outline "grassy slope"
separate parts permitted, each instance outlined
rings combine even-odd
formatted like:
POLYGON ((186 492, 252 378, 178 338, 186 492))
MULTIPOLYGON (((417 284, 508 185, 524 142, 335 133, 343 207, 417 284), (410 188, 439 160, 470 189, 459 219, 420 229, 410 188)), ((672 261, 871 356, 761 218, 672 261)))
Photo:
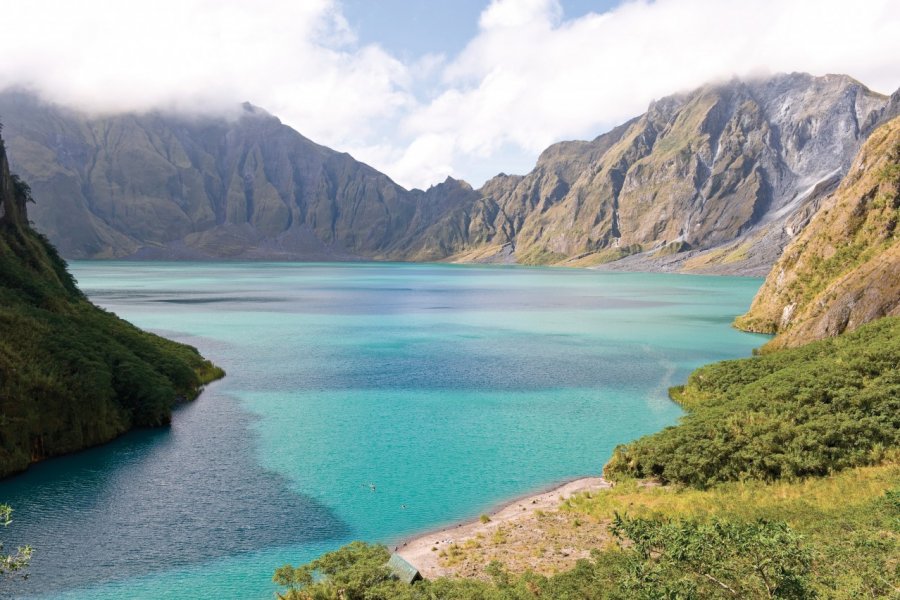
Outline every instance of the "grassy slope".
POLYGON ((900 466, 893 460, 877 466, 849 469, 827 477, 806 479, 801 481, 768 483, 753 481, 727 483, 705 490, 674 486, 638 486, 635 480, 622 482, 611 490, 588 497, 583 496, 566 503, 564 510, 607 524, 618 512, 640 517, 672 519, 720 517, 730 521, 748 522, 760 519, 785 522, 801 535, 813 554, 812 586, 822 598, 896 598, 900 584, 900 477, 900 466))
MULTIPOLYGON (((617 514, 635 518, 677 522, 696 520, 703 523, 716 519, 729 523, 784 522, 798 534, 811 555, 810 588, 821 598, 890 598, 900 581, 900 463, 887 461, 881 465, 849 469, 827 477, 808 478, 801 481, 768 483, 756 481, 732 482, 701 490, 685 486, 658 486, 631 479, 619 482, 613 489, 584 494, 563 502, 559 511, 540 514, 533 532, 527 533, 505 528, 500 536, 470 544, 451 546, 445 564, 458 574, 455 564, 484 565, 498 557, 516 581, 529 580, 534 595, 524 593, 512 597, 535 598, 538 592, 547 597, 575 580, 581 584, 582 598, 618 597, 624 553, 609 531, 617 514), (565 555, 592 548, 600 551, 590 562, 590 569, 574 567, 557 573, 553 564, 565 561, 565 555), (534 569, 542 576, 526 572, 536 556, 542 557, 534 569), (548 542, 535 546, 534 537, 548 542), (604 540, 582 545, 581 540, 604 540), (512 561, 505 558, 519 552, 512 561)), ((466 587, 481 586, 483 598, 499 592, 496 585, 485 581, 485 571, 477 574, 483 581, 465 583, 466 587)), ((465 584, 453 578, 440 585, 461 590, 465 584)))
MULTIPOLYGON (((54 248, 28 226, 24 216, 15 218, 9 213, 0 222, 0 477, 22 470, 34 461, 109 441, 133 427, 163 425, 170 421, 171 409, 178 400, 194 398, 202 385, 225 374, 206 360, 195 349, 143 331, 90 303, 81 293, 54 248)), ((9 203, 14 199, 7 170, 2 168, 0 177, 6 177, 0 202, 9 203)), ((5 168, 5 155, 0 141, 0 162, 5 168)))
POLYGON ((900 164, 900 116, 878 128, 861 149, 849 173, 805 229, 786 249, 757 295, 748 313, 736 320, 736 326, 747 330, 779 334, 765 349, 799 345, 824 336, 834 336, 886 315, 900 315, 900 164))

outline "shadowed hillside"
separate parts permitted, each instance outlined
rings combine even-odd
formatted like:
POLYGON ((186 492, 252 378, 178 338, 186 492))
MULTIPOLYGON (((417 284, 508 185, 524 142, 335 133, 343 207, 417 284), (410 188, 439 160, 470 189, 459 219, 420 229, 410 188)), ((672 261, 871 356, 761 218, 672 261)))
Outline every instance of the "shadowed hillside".
POLYGON ((10 173, 4 146, 0 139, 0 477, 23 470, 32 462, 106 442, 134 427, 167 425, 175 402, 196 397, 202 385, 223 375, 222 371, 201 357, 195 349, 142 331, 91 304, 79 290, 53 246, 29 227, 26 206, 31 200, 31 190, 25 182, 10 173))
POLYGON ((29 180, 42 202, 34 208, 32 218, 67 258, 125 257, 191 259, 218 258, 340 260, 399 256, 405 243, 429 225, 453 203, 475 193, 467 186, 451 180, 427 192, 407 191, 381 173, 343 153, 315 144, 261 109, 245 104, 233 118, 185 117, 155 113, 95 117, 43 103, 27 93, 0 93, 0 114, 5 118, 13 167, 29 180))

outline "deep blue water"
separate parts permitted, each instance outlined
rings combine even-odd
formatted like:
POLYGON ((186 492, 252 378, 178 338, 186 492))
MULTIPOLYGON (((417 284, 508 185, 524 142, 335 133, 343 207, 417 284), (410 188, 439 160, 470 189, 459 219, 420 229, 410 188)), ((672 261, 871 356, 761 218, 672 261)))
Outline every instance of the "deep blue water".
POLYGON ((0 485, 0 499, 15 506, 14 522, 2 535, 7 547, 26 541, 36 548, 29 580, 2 583, 14 596, 58 598, 271 598, 273 569, 286 562, 299 563, 356 538, 391 543, 415 532, 479 514, 498 502, 571 477, 598 473, 616 445, 676 422, 680 412, 665 393, 701 363, 746 356, 766 338, 734 331, 728 324, 746 309, 761 279, 606 273, 582 270, 426 265, 357 264, 109 263, 72 264, 82 289, 96 302, 140 326, 192 344, 229 372, 227 378, 210 386, 198 400, 177 410, 171 428, 133 432, 110 445, 42 463, 0 485))

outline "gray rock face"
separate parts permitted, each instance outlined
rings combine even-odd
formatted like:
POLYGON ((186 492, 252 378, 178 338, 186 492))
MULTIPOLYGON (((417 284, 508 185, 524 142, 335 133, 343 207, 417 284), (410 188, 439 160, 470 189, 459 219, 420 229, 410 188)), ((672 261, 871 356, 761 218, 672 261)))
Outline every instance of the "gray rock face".
POLYGON ((806 227, 787 247, 772 269, 753 302, 749 312, 735 321, 738 327, 754 331, 778 334, 763 349, 801 345, 817 339, 835 336, 882 317, 900 315, 900 116, 876 129, 863 146, 837 190, 827 198, 806 227))
POLYGON ((791 74, 755 81, 730 81, 655 101, 645 114, 589 142, 566 142, 552 146, 542 154, 534 171, 521 178, 499 176, 482 187, 482 201, 492 204, 496 218, 457 251, 463 260, 470 258, 476 246, 512 244, 518 262, 582 265, 605 264, 605 268, 637 270, 691 270, 764 275, 785 246, 811 216, 823 196, 835 188, 860 146, 875 127, 897 113, 898 93, 891 98, 872 92, 850 77, 791 74))
POLYGON ((262 110, 246 104, 236 120, 205 118, 193 119, 157 114, 92 117, 38 102, 34 97, 19 93, 0 94, 0 108, 15 169, 30 181, 38 202, 31 214, 38 228, 47 233, 65 256, 76 258, 134 257, 153 258, 343 259, 396 257, 394 248, 429 225, 452 204, 474 191, 451 181, 426 191, 407 191, 381 173, 343 154, 313 143, 262 110))
POLYGON ((38 202, 31 214, 37 224, 68 257, 225 258, 330 260, 360 259, 433 260, 598 266, 636 270, 683 270, 763 275, 815 211, 821 198, 834 189, 860 146, 875 126, 900 112, 900 94, 889 97, 872 92, 850 77, 792 74, 751 81, 735 80, 656 100, 644 114, 590 141, 560 142, 543 151, 533 171, 524 176, 499 174, 478 190, 452 178, 428 190, 406 190, 372 168, 308 140, 259 109, 247 105, 238 119, 188 119, 159 114, 92 117, 39 103, 27 94, 0 93, 0 117, 4 119, 13 167, 31 182, 38 202))

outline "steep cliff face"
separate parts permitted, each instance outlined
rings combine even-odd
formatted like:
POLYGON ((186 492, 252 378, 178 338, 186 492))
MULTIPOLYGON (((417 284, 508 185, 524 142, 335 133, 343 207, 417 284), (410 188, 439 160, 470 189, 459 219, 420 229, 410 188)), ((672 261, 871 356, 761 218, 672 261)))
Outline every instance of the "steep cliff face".
POLYGON ((274 258, 340 259, 357 257, 386 258, 392 248, 432 222, 443 207, 442 185, 428 193, 412 193, 395 184, 388 177, 350 157, 311 142, 264 111, 247 104, 236 118, 185 118, 158 114, 93 117, 38 102, 34 97, 21 93, 0 94, 0 112, 8 123, 7 133, 17 169, 27 178, 43 201, 32 211, 35 222, 69 257, 274 258))
POLYGON ((521 262, 584 264, 600 263, 640 254, 622 263, 632 268, 754 271, 766 270, 792 235, 800 228, 818 199, 836 184, 862 142, 877 124, 896 111, 896 100, 872 92, 849 77, 793 74, 757 81, 736 81, 706 86, 688 94, 672 96, 653 103, 647 113, 589 142, 569 142, 552 146, 541 157, 534 171, 522 178, 500 177, 487 183, 481 191, 484 199, 495 204, 497 217, 461 250, 461 257, 469 256, 476 246, 514 244, 514 257, 521 262), (728 253, 720 250, 731 243, 728 253))
POLYGON ((192 398, 203 384, 223 374, 191 348, 142 331, 87 302, 53 247, 29 227, 26 205, 30 198, 29 186, 10 173, 5 150, 0 139, 0 477, 25 469, 32 462, 108 441, 133 427, 168 424, 173 404, 180 398, 192 398))
MULTIPOLYGON (((16 228, 27 226, 28 222, 26 204, 30 199, 30 189, 25 182, 11 173, 4 142, 0 137, 0 225, 16 228)), ((2 132, 2 125, 0 125, 0 132, 2 132)))
POLYGON ((426 191, 405 190, 374 169, 307 139, 250 104, 234 119, 186 118, 160 114, 91 117, 42 103, 23 93, 0 93, 0 115, 6 117, 14 167, 25 175, 43 201, 32 211, 35 222, 69 257, 88 257, 450 260, 584 266, 604 264, 608 268, 765 274, 849 166, 852 157, 875 126, 900 111, 900 93, 891 98, 870 91, 850 77, 792 74, 751 81, 729 81, 655 101, 646 113, 590 141, 561 142, 546 149, 529 175, 498 175, 478 190, 452 178, 426 191))
POLYGON ((798 345, 852 330, 869 321, 888 315, 900 315, 900 118, 895 118, 875 131, 857 156, 849 172, 833 195, 826 199, 807 227, 787 248, 770 273, 747 314, 737 320, 736 325, 747 330, 779 334, 766 346, 773 348, 798 345))

